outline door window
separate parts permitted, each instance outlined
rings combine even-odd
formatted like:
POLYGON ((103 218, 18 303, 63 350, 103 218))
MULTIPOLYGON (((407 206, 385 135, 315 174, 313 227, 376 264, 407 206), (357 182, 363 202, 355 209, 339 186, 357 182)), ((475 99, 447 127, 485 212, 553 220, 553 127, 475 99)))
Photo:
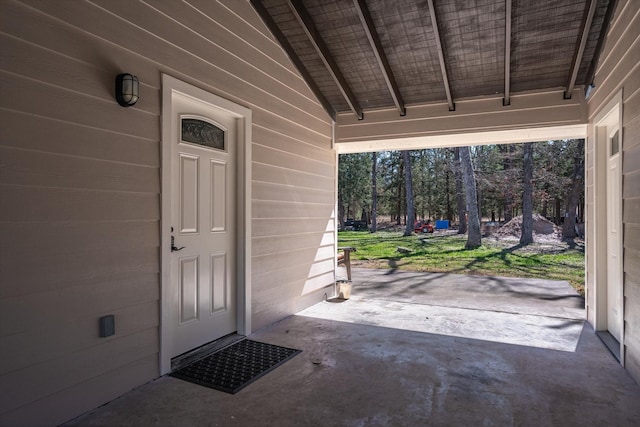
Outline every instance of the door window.
POLYGON ((616 131, 610 139, 610 156, 613 156, 619 153, 619 130, 616 130, 616 131))
POLYGON ((181 118, 181 141, 219 150, 225 151, 225 131, 212 123, 196 118, 181 118))

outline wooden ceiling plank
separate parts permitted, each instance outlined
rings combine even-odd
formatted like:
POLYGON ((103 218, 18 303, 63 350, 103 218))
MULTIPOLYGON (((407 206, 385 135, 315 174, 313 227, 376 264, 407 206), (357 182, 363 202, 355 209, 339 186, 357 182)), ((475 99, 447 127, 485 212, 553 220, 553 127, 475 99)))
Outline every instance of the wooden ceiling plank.
POLYGON ((439 32, 433 0, 428 0, 429 11, 435 38, 442 75, 443 82, 446 94, 449 107, 449 111, 455 111, 455 105, 452 98, 446 67, 440 34, 439 32))
POLYGON ((572 95, 576 80, 582 60, 584 49, 586 45, 593 18, 595 14, 597 4, 597 0, 591 0, 586 4, 581 25, 581 29, 578 41, 577 41, 575 50, 572 61, 571 72, 568 78, 564 95, 564 99, 570 99, 572 95))
POLYGON ((366 4, 365 0, 353 0, 356 9, 364 29, 388 88, 393 101, 401 116, 406 116, 406 109, 399 89, 384 51, 372 18, 369 10, 366 4))
POLYGON ((331 75, 349 106, 359 120, 363 120, 363 112, 356 98, 338 67, 334 59, 316 27, 310 15, 304 6, 301 0, 289 0, 289 5, 293 13, 309 39, 331 75))
POLYGON ((331 119, 336 122, 336 112, 322 92, 298 56, 286 37, 279 28, 263 4, 261 0, 250 0, 252 5, 264 23, 282 47, 309 87, 331 119))
POLYGON ((505 47, 504 70, 504 94, 503 105, 505 106, 510 105, 510 76, 511 54, 511 26, 512 4, 512 0, 505 0, 505 47))

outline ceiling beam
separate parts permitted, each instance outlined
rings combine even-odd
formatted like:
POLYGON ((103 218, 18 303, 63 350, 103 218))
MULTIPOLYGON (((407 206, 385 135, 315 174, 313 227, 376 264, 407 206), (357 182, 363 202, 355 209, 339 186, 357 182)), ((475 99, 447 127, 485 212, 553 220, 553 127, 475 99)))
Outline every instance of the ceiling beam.
POLYGON ((428 0, 429 11, 435 38, 443 81, 449 107, 449 111, 455 111, 455 105, 452 98, 447 74, 446 65, 444 57, 443 50, 434 7, 433 0, 428 0))
POLYGON ((511 20, 512 10, 512 0, 505 0, 505 42, 504 71, 504 93, 503 106, 510 105, 510 74, 511 52, 511 28, 512 24, 511 20))
POLYGON ((585 10, 581 24, 581 28, 572 61, 571 72, 568 79, 564 95, 564 99, 570 99, 573 91, 581 63, 584 51, 595 12, 597 4, 597 0, 589 0, 585 6, 585 10))
POLYGON ((336 112, 324 95, 296 53, 286 37, 279 28, 263 4, 261 0, 250 0, 252 5, 264 23, 279 43, 305 81, 324 109, 333 121, 336 122, 336 112))
POLYGON ((396 107, 402 117, 406 115, 406 109, 397 84, 394 77, 390 66, 384 52, 370 13, 366 4, 365 0, 353 0, 356 9, 364 29, 386 83, 388 89, 396 107))
POLYGON ((610 23, 616 6, 617 0, 610 0, 604 17, 599 36, 595 51, 586 76, 585 85, 585 92, 589 85, 593 84, 595 72, 604 43, 604 41, 608 32, 610 23))
POLYGON ((293 13, 328 70, 350 108, 358 118, 359 120, 363 120, 363 111, 345 79, 337 65, 308 12, 300 0, 289 0, 289 5, 293 13))

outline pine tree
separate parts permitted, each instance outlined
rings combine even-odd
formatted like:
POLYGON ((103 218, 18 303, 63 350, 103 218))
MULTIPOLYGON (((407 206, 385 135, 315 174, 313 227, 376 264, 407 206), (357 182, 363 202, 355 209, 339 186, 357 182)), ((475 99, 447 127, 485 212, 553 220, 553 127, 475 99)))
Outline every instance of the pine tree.
POLYGON ((373 151, 372 155, 371 170, 371 183, 372 181, 371 190, 371 201, 372 199, 371 208, 371 226, 370 231, 374 234, 377 230, 377 167, 377 153, 373 151))
POLYGON ((581 139, 580 141, 572 141, 574 146, 572 151, 574 152, 573 167, 573 172, 570 187, 566 199, 566 206, 563 225, 562 237, 568 239, 576 237, 576 216, 581 193, 584 189, 584 143, 581 139))
POLYGON ((414 230, 415 213, 414 202, 411 160, 409 149, 402 152, 404 168, 405 178, 406 201, 407 211, 407 218, 404 236, 409 236, 413 234, 414 230))
POLYGON ((520 240, 520 244, 525 245, 533 243, 533 143, 525 143, 523 153, 523 210, 522 231, 520 240))
POLYGON ((478 209, 476 189, 476 182, 470 155, 469 147, 460 147, 460 159, 466 197, 466 204, 468 219, 468 236, 465 248, 472 249, 481 246, 481 242, 480 219, 478 213, 478 209))
POLYGON ((454 150, 455 163, 455 167, 454 171, 456 184, 456 203, 459 221, 458 230, 458 234, 465 234, 467 231, 467 224, 466 211, 465 196, 463 186, 463 180, 461 168, 460 155, 460 148, 456 147, 454 150))

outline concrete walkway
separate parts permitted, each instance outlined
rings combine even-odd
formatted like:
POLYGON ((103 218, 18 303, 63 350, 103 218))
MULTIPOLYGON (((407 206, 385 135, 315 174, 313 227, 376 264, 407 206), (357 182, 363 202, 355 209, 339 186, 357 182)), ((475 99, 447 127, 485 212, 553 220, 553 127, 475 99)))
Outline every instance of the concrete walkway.
POLYGON ((320 303, 252 335, 251 339, 302 349, 302 353, 235 395, 219 392, 165 376, 73 421, 67 425, 258 426, 638 426, 640 421, 640 389, 584 322, 583 301, 566 282, 354 269, 351 300, 320 303))

